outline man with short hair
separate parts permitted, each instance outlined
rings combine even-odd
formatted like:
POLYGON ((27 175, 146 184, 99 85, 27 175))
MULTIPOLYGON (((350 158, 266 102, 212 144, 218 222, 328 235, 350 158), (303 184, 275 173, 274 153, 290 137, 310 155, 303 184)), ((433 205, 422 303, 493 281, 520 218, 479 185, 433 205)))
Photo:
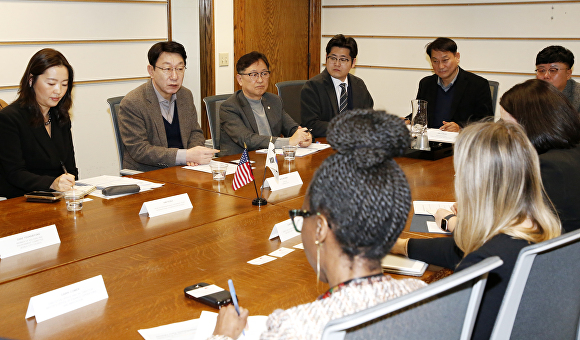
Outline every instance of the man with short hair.
POLYGON ((121 102, 118 116, 120 132, 123 144, 123 168, 144 171, 148 171, 178 165, 196 165, 209 163, 215 153, 220 151, 203 147, 205 139, 197 119, 197 114, 191 91, 182 86, 186 65, 186 53, 183 45, 173 41, 155 43, 148 52, 149 65, 147 67, 151 80, 128 93, 121 102))
POLYGON ((429 56, 435 74, 423 78, 420 82, 416 99, 427 100, 428 127, 433 128, 438 128, 445 131, 457 132, 468 123, 480 120, 486 117, 493 116, 491 93, 488 81, 484 78, 459 68, 460 54, 457 50, 457 45, 452 39, 439 37, 426 46, 426 52, 429 56))
POLYGON ((575 80, 571 78, 572 72, 572 68, 574 64, 574 56, 571 51, 561 46, 554 45, 545 48, 539 52, 536 58, 536 79, 545 80, 553 85, 564 94, 576 110, 580 112, 580 86, 575 80))
POLYGON ((242 89, 236 92, 220 105, 220 156, 242 153, 246 146, 249 151, 267 148, 271 139, 277 149, 287 145, 296 145, 302 147, 306 147, 312 143, 312 137, 308 130, 299 126, 283 109, 281 98, 274 94, 266 92, 270 77, 269 62, 264 54, 254 51, 241 57, 236 64, 237 73, 236 78, 242 89))
POLYGON ((373 108, 374 102, 363 80, 349 73, 351 69, 355 66, 358 49, 356 42, 353 38, 338 34, 329 41, 326 47, 326 69, 306 82, 301 91, 301 116, 302 124, 312 130, 313 137, 325 137, 328 124, 332 118, 345 111, 360 108, 373 108))

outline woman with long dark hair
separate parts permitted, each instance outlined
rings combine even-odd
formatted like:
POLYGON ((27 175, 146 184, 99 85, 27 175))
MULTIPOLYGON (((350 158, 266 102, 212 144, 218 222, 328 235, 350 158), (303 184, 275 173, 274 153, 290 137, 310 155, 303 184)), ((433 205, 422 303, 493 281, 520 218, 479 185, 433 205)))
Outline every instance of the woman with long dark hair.
POLYGON ((58 51, 46 48, 39 51, 31 58, 21 80, 17 100, 0 112, 0 195, 9 198, 21 196, 28 192, 36 190, 66 191, 72 187, 78 174, 75 160, 69 111, 72 105, 73 69, 64 56, 58 51))

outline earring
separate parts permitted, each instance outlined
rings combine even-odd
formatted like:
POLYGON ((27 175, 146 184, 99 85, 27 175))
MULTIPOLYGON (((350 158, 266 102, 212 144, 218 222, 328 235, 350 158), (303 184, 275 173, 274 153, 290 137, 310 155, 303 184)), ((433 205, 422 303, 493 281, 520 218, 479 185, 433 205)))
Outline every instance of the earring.
POLYGON ((320 280, 320 243, 317 239, 315 242, 315 244, 317 247, 317 285, 319 284, 320 280))

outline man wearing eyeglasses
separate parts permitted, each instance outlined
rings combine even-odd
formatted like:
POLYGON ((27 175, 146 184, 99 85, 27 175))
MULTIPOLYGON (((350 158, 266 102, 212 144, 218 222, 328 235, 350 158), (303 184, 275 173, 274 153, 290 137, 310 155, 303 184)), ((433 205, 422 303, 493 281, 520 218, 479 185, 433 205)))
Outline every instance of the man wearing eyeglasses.
POLYGON ((326 45, 326 69, 306 82, 301 91, 301 116, 302 124, 312 130, 313 137, 325 137, 328 124, 332 118, 345 111, 360 108, 373 108, 374 102, 363 80, 349 73, 351 69, 355 66, 358 49, 356 42, 353 38, 338 34, 333 37, 326 45))
POLYGON ((207 164, 218 151, 204 147, 205 139, 197 119, 197 113, 193 101, 193 96, 190 90, 182 86, 186 65, 186 53, 183 45, 173 41, 155 43, 148 52, 149 65, 147 67, 151 80, 128 93, 121 102, 118 117, 120 134, 123 142, 123 168, 144 171, 148 171, 178 165, 192 165, 207 164))
POLYGON ((312 143, 312 137, 308 130, 299 126, 283 109, 281 98, 274 94, 266 92, 270 77, 269 62, 264 54, 254 51, 241 57, 236 64, 236 79, 241 88, 220 105, 220 156, 242 153, 246 145, 249 151, 267 148, 271 138, 276 148, 281 148, 288 145, 295 145, 301 147, 306 147, 312 143))
POLYGON ((564 94, 576 110, 580 112, 580 86, 575 80, 571 78, 574 61, 574 56, 571 51, 561 46, 554 45, 545 48, 539 52, 536 58, 536 79, 545 80, 553 85, 564 94))
POLYGON ((457 132, 468 123, 480 120, 486 117, 493 116, 491 93, 488 81, 482 77, 466 71, 459 67, 460 54, 457 50, 457 45, 452 39, 439 37, 427 45, 426 50, 431 62, 434 74, 423 78, 420 82, 416 99, 426 100, 428 104, 427 108, 429 128, 438 128, 444 131, 457 132))

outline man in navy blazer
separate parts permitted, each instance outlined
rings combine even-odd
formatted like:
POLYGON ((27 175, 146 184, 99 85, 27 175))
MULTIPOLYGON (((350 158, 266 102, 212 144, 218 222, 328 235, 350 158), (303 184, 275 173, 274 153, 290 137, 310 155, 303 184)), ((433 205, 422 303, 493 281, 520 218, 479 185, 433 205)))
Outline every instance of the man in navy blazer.
POLYGON ((460 54, 454 41, 448 38, 438 38, 426 46, 426 51, 430 58, 434 74, 423 78, 420 82, 416 99, 426 100, 428 104, 427 111, 430 128, 439 128, 445 131, 457 132, 468 123, 493 115, 491 92, 488 81, 484 78, 466 71, 459 67, 460 54))
POLYGON ((312 130, 313 137, 325 137, 328 124, 333 117, 345 111, 360 108, 373 108, 374 102, 363 80, 348 72, 355 66, 358 49, 356 42, 352 37, 348 37, 338 34, 329 41, 326 47, 326 69, 306 82, 301 91, 301 120, 303 125, 312 130))
POLYGON ((236 79, 242 88, 235 93, 220 105, 220 156, 242 153, 245 146, 250 151, 258 149, 267 148, 271 139, 277 149, 287 145, 296 145, 302 147, 306 147, 311 144, 312 136, 306 129, 299 126, 283 109, 282 101, 279 96, 266 92, 270 79, 269 63, 265 55, 259 52, 254 51, 243 56, 239 59, 236 65, 237 74, 236 79))

